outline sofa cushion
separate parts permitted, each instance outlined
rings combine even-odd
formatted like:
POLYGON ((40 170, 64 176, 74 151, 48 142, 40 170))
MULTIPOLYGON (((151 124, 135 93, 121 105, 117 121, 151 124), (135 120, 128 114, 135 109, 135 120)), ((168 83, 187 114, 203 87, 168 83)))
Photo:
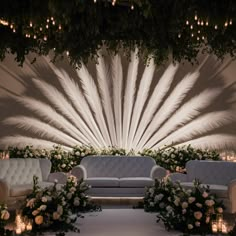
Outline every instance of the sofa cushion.
POLYGON ((93 177, 85 179, 85 182, 93 187, 119 187, 119 180, 118 178, 104 177, 93 177))
MULTIPOLYGON (((209 188, 210 188, 210 193, 215 194, 219 198, 228 198, 228 187, 224 185, 218 185, 208 184, 209 188)), ((188 189, 192 189, 194 185, 193 186, 193 182, 183 182, 182 181, 181 186, 188 189)), ((203 184, 200 185, 203 186, 208 186, 204 184, 203 184)))
POLYGON ((146 177, 129 177, 125 178, 120 178, 120 187, 134 187, 139 188, 141 187, 152 186, 154 183, 153 179, 146 177))

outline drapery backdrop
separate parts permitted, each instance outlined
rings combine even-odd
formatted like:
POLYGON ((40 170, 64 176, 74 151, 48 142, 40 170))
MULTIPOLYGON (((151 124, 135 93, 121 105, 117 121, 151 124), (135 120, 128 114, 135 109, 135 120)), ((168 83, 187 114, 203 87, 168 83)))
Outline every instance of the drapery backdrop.
POLYGON ((121 55, 112 56, 108 55, 100 56, 97 63, 91 61, 78 70, 69 65, 66 56, 62 61, 52 64, 49 57, 38 57, 34 64, 29 63, 33 60, 33 55, 29 55, 23 67, 19 67, 10 54, 0 65, 0 148, 4 149, 11 145, 21 147, 32 144, 36 147, 51 147, 55 142, 69 148, 77 144, 90 144, 96 147, 114 146, 137 150, 148 148, 155 149, 170 145, 180 145, 191 144, 196 147, 224 150, 235 149, 236 139, 236 85, 236 62, 227 57, 224 61, 217 60, 211 55, 200 55, 197 63, 193 65, 187 62, 177 63, 167 62, 163 65, 155 66, 152 59, 146 67, 134 53, 129 60, 121 55))

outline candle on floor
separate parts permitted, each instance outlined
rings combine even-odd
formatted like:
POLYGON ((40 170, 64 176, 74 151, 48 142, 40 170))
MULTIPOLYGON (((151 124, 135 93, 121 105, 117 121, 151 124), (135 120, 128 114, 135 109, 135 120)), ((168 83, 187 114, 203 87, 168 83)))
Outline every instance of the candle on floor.
POLYGON ((17 233, 15 234, 21 234, 22 232, 21 228, 16 228, 15 232, 17 233))
POLYGON ((217 222, 216 221, 212 221, 212 231, 213 233, 217 233, 218 231, 217 222))
POLYGON ((228 232, 227 227, 227 223, 224 221, 222 224, 222 233, 227 234, 228 232))
POLYGON ((30 223, 29 222, 26 226, 26 230, 29 231, 33 230, 32 229, 32 224, 30 223))

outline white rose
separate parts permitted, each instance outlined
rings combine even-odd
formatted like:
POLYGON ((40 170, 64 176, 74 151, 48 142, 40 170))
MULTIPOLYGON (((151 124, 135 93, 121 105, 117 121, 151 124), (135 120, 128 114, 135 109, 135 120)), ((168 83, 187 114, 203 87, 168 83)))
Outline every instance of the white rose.
POLYGON ((181 206, 182 206, 183 209, 186 209, 188 207, 188 203, 187 202, 183 202, 181 206))
POLYGON ((35 218, 35 222, 38 226, 39 225, 43 223, 43 216, 39 215, 40 216, 36 216, 35 218))
POLYGON ((196 203, 196 205, 198 208, 202 208, 202 204, 200 203, 196 203))
POLYGON ((193 225, 192 224, 188 224, 188 228, 189 230, 193 229, 193 225))
POLYGON ((2 210, 1 213, 1 219, 4 220, 8 220, 10 216, 9 212, 6 210, 2 210))
POLYGON ((42 205, 38 208, 42 211, 45 211, 47 207, 46 205, 42 205))
POLYGON ((62 164, 62 166, 60 167, 65 168, 66 166, 66 164, 62 164))
POLYGON ((58 220, 60 218, 60 214, 57 212, 53 212, 53 220, 58 220))
POLYGON ((70 193, 67 193, 66 197, 70 200, 72 197, 72 193, 68 192, 70 193))
POLYGON ((77 190, 76 189, 75 187, 71 187, 70 190, 71 193, 73 193, 77 190))
POLYGON ((188 200, 189 205, 190 204, 192 203, 197 199, 194 197, 189 197, 188 200))
POLYGON ((202 195, 203 198, 207 198, 208 197, 208 193, 204 191, 202 195))
POLYGON ((186 209, 182 209, 182 214, 186 214, 187 210, 186 209))
POLYGON ((24 154, 24 158, 27 158, 29 156, 26 154, 24 154))
POLYGON ((48 198, 44 196, 45 197, 42 197, 41 201, 45 203, 49 200, 46 199, 48 198))
POLYGON ((200 222, 198 221, 196 221, 195 224, 196 227, 200 227, 200 222))
POLYGON ((80 156, 80 152, 78 151, 76 151, 75 154, 76 156, 80 156))
POLYGON ((62 157, 59 153, 57 156, 57 159, 59 159, 59 161, 62 157))
POLYGON ((174 202, 175 205, 178 206, 179 206, 180 201, 177 197, 174 202))
POLYGON ((172 211, 172 207, 168 205, 166 208, 167 211, 170 212, 172 211))
POLYGON ((150 202, 150 207, 154 207, 154 202, 150 202))

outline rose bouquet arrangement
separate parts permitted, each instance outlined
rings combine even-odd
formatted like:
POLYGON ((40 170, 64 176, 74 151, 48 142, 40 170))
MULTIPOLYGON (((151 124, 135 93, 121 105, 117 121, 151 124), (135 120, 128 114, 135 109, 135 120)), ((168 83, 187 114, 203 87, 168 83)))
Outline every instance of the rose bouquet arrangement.
POLYGON ((75 146, 74 146, 72 151, 71 154, 72 157, 74 162, 74 166, 77 165, 79 165, 81 160, 83 159, 83 157, 90 155, 96 155, 98 152, 96 149, 89 145, 77 145, 75 146))
POLYGON ((34 177, 34 185, 33 192, 27 196, 26 200, 22 207, 22 217, 26 218, 33 222, 32 227, 33 232, 39 232, 44 230, 48 230, 66 232, 70 230, 77 232, 78 230, 73 224, 76 220, 76 215, 73 215, 72 211, 73 207, 70 203, 67 202, 65 197, 66 193, 65 194, 65 189, 59 187, 56 181, 53 185, 45 188, 41 188, 38 184, 38 180, 37 177, 34 177))
POLYGON ((75 176, 72 175, 68 177, 66 185, 63 188, 64 196, 65 200, 67 203, 71 208, 72 213, 77 213, 85 210, 88 205, 89 205, 88 200, 89 202, 89 197, 87 196, 85 192, 91 187, 85 183, 82 178, 79 182, 75 176))
POLYGON ((156 161, 157 164, 163 167, 171 172, 184 172, 186 171, 185 167, 186 163, 190 160, 204 160, 208 159, 215 160, 220 160, 220 154, 217 152, 213 150, 208 150, 196 149, 188 145, 189 146, 173 147, 169 147, 164 149, 156 150, 145 149, 141 152, 138 154, 145 156, 149 156, 153 157, 156 161))
POLYGON ((157 181, 153 187, 147 189, 146 195, 144 201, 144 206, 145 210, 150 211, 157 212, 158 221, 163 221, 164 225, 168 230, 172 229, 179 230, 184 233, 188 235, 193 234, 205 234, 211 232, 211 222, 215 217, 216 214, 223 214, 223 204, 217 200, 213 194, 211 194, 208 186, 203 186, 197 181, 194 182, 193 188, 189 189, 185 189, 178 183, 173 183, 168 179, 161 181, 157 181))
POLYGON ((7 208, 7 205, 5 204, 1 204, 0 207, 0 235, 4 235, 5 229, 5 227, 10 217, 10 214, 7 208))

